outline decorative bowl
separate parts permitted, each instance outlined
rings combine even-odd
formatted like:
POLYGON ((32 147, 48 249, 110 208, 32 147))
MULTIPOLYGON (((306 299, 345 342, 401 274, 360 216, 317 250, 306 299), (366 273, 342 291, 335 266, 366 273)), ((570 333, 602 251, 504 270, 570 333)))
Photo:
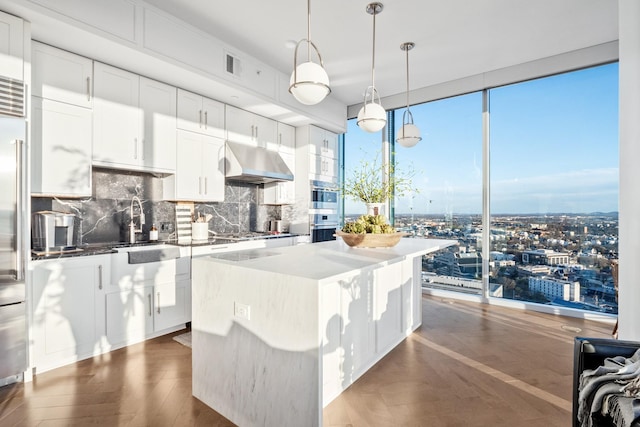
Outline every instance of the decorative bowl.
POLYGON ((383 234, 361 233, 363 234, 353 233, 346 233, 336 229, 335 235, 341 237, 346 244, 351 247, 368 248, 391 247, 397 245, 403 236, 409 235, 409 233, 399 232, 383 234))

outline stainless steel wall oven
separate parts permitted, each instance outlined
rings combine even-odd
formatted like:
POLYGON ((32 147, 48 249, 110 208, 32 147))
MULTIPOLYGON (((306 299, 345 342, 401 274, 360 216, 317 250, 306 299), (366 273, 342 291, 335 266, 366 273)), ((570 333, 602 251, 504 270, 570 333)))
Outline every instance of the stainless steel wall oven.
POLYGON ((335 232, 338 226, 338 210, 339 190, 335 184, 329 182, 315 181, 311 181, 310 184, 311 197, 310 198, 311 204, 309 212, 310 222, 310 233, 312 242, 319 242, 331 240, 335 240, 335 232))

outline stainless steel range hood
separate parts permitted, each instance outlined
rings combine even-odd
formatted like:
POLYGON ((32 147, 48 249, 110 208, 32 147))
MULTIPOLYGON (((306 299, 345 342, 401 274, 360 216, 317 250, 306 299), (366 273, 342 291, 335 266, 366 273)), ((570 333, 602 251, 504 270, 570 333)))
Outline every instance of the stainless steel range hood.
POLYGON ((252 183, 265 183, 277 181, 292 181, 294 177, 282 158, 277 152, 261 147, 252 147, 248 145, 232 142, 227 142, 225 156, 226 178, 229 180, 240 181, 252 183))

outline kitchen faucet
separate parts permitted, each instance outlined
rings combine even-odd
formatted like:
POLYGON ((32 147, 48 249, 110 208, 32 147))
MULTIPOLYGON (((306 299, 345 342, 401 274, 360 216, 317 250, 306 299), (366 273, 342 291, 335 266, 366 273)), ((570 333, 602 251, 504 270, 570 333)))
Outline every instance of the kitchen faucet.
POLYGON ((135 243, 136 239, 135 237, 136 233, 142 233, 142 227, 145 223, 145 217, 143 211, 142 205, 140 200, 137 196, 133 196, 131 202, 130 212, 131 221, 129 225, 130 243, 135 243), (139 208, 140 227, 137 229, 135 228, 134 217, 135 219, 134 210, 134 202, 137 201, 139 208))

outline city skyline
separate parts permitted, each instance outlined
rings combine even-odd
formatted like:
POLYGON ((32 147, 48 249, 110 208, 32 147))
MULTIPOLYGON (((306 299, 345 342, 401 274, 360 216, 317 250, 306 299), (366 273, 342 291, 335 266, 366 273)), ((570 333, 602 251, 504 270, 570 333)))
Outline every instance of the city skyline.
MULTIPOLYGON (((618 163, 617 64, 614 63, 490 90, 491 212, 502 214, 617 212, 618 208, 618 163)), ((477 92, 410 107, 416 124, 421 129, 423 140, 413 148, 395 147, 399 170, 409 166, 418 172, 413 183, 420 193, 396 199, 396 214, 481 214, 482 207, 482 93, 477 92)), ((345 174, 362 156, 362 151, 372 154, 381 147, 381 133, 367 134, 357 127, 354 120, 350 120, 345 138, 345 174)), ((345 212, 362 212, 362 204, 345 200, 345 212)), ((403 108, 396 111, 396 123, 401 125, 403 108)))

